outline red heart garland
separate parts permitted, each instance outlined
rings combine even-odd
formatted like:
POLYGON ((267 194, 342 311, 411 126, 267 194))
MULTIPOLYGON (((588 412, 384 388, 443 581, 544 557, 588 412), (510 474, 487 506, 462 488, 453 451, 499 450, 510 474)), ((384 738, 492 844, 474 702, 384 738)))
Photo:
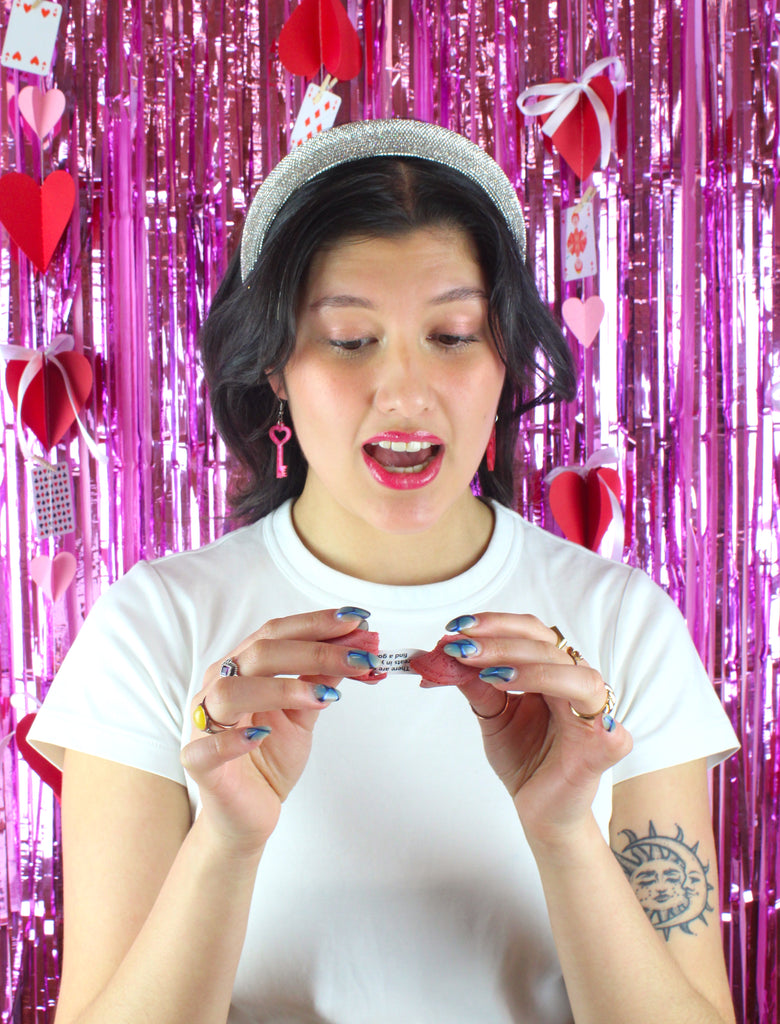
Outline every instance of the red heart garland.
POLYGON ((76 187, 72 176, 66 171, 58 170, 49 175, 40 187, 30 176, 17 172, 9 172, 0 178, 0 220, 5 226, 13 240, 41 272, 45 272, 71 216, 76 196, 76 187))
MULTIPOLYGON (((582 94, 576 105, 553 135, 551 140, 552 144, 580 180, 590 176, 601 153, 601 144, 598 121, 591 102, 582 94)), ((588 80, 588 86, 600 97, 611 120, 613 115, 615 102, 615 92, 611 82, 606 76, 597 76, 588 80)), ((542 125, 552 114, 539 115, 542 125)), ((569 79, 555 78, 550 82, 567 83, 569 79)))
POLYGON ((362 65, 362 51, 359 37, 346 12, 339 0, 301 0, 281 31, 278 42, 278 54, 283 65, 294 74, 313 78, 323 64, 329 74, 340 80, 347 80, 357 76, 362 65))
POLYGON ((36 716, 34 712, 22 717, 16 726, 15 735, 17 748, 30 767, 38 774, 40 778, 52 788, 57 799, 60 800, 61 792, 62 772, 38 752, 27 740, 27 736, 36 716))
POLYGON ((567 539, 593 550, 597 550, 612 519, 612 506, 609 494, 610 490, 619 500, 621 492, 620 475, 613 469, 602 466, 591 470, 584 477, 575 470, 564 470, 556 474, 549 485, 549 504, 555 520, 567 539))
MULTIPOLYGON (((80 353, 70 351, 58 354, 57 358, 65 369, 77 407, 75 412, 69 401, 62 374, 55 364, 43 357, 43 366, 33 378, 24 395, 20 417, 47 450, 57 444, 74 422, 78 410, 84 405, 92 389, 93 375, 89 361, 80 353)), ((20 380, 28 363, 23 360, 8 360, 6 371, 6 385, 12 402, 16 409, 20 380)))

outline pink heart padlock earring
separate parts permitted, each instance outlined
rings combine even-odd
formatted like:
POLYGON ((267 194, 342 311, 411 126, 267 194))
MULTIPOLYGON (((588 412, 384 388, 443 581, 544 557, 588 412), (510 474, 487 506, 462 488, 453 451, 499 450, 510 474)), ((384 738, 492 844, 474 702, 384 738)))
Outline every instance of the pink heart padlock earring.
POLYGON ((285 465, 283 453, 284 445, 288 442, 292 435, 291 429, 284 424, 284 403, 280 399, 277 423, 271 427, 268 433, 271 440, 277 449, 276 470, 276 478, 281 479, 287 477, 287 466, 285 465))

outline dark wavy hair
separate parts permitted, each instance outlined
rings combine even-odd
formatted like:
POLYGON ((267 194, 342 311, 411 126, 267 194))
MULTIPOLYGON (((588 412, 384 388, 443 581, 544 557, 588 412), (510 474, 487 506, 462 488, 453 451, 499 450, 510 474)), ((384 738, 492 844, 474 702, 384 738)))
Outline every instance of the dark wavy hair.
POLYGON ((488 318, 495 342, 507 372, 498 407, 495 470, 488 471, 484 456, 478 469, 479 493, 511 507, 514 495, 513 464, 519 418, 535 404, 573 397, 576 388, 573 360, 563 334, 539 295, 507 224, 483 190, 466 176, 446 166, 417 158, 378 157, 343 164, 310 180, 287 200, 270 226, 256 265, 242 284, 239 253, 234 254, 200 333, 200 344, 215 424, 234 460, 229 497, 233 521, 247 523, 257 520, 303 490, 307 464, 294 436, 285 449, 288 477, 276 479, 276 448, 267 433, 277 419, 279 403, 268 380, 268 375, 282 372, 294 349, 296 332, 296 311, 314 254, 349 237, 387 237, 435 226, 461 229, 472 239, 489 288, 488 318))

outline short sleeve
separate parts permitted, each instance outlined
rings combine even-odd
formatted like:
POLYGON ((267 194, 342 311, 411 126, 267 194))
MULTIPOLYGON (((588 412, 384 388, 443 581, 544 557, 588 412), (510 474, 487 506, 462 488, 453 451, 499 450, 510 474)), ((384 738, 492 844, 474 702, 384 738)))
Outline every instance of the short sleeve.
POLYGON ((180 762, 183 715, 192 669, 192 641, 189 624, 175 611, 154 567, 140 562, 96 601, 64 660, 29 733, 28 741, 46 758, 61 768, 66 747, 154 773, 184 784, 185 778, 180 762))
POLYGON ((618 613, 611 663, 614 678, 620 680, 620 697, 616 715, 633 736, 634 748, 614 769, 614 781, 618 782, 652 771, 703 758, 712 768, 739 748, 737 738, 691 639, 684 619, 673 601, 641 571, 634 570, 628 578, 618 613))

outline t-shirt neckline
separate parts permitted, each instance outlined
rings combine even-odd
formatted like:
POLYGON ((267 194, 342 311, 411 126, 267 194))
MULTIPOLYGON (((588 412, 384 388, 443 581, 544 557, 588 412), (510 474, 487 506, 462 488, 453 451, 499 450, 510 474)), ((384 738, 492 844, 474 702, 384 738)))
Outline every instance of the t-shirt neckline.
POLYGON ((322 563, 305 546, 296 532, 292 518, 293 499, 289 499, 263 520, 264 538, 268 550, 280 571, 295 585, 327 602, 335 596, 341 602, 374 609, 381 607, 397 611, 433 610, 477 595, 487 588, 492 589, 517 560, 512 555, 513 546, 519 543, 518 516, 495 502, 490 503, 494 516, 494 527, 488 546, 479 560, 467 570, 450 579, 430 584, 403 586, 373 583, 345 574, 322 563))

